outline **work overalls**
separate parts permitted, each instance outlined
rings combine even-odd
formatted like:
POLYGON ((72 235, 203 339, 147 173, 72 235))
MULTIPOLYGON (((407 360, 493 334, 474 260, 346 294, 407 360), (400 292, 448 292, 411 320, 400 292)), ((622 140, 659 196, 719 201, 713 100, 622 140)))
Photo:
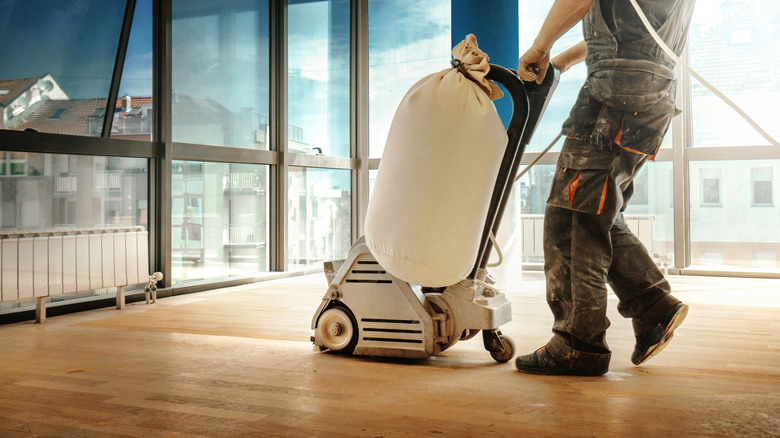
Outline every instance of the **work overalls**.
MULTIPOLYGON (((583 21, 583 31, 587 46, 588 77, 563 127, 563 133, 567 136, 557 166, 545 214, 544 227, 545 272, 547 281, 547 301, 554 315, 553 338, 547 343, 547 351, 561 364, 584 370, 607 368, 611 355, 605 337, 609 322, 606 313, 608 282, 619 299, 618 310, 622 316, 633 319, 635 334, 642 334, 656 325, 679 300, 670 295, 670 286, 643 245, 627 226, 622 213, 633 191, 633 180, 645 162, 655 155, 674 115, 675 85, 674 61, 665 54, 652 38, 627 0, 595 0, 583 21)), ((639 4, 660 36, 676 53, 680 53, 686 41, 694 0, 639 0, 639 4)))

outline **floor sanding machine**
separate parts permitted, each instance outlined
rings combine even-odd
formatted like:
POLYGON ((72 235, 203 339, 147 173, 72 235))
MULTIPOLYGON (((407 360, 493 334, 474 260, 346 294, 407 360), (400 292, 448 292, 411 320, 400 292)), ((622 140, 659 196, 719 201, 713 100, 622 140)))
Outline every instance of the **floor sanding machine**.
POLYGON ((482 332, 485 348, 497 362, 506 362, 513 358, 515 351, 514 342, 498 328, 511 320, 511 302, 494 285, 487 271, 488 261, 493 245, 491 237, 497 233, 500 221, 508 202, 523 153, 533 134, 559 80, 560 72, 551 65, 542 84, 521 81, 513 70, 491 64, 487 79, 500 83, 512 98, 513 110, 507 129, 508 142, 498 173, 483 230, 477 259, 470 275, 453 285, 441 288, 428 288, 408 283, 394 276, 383 268, 369 250, 363 236, 354 243, 345 259, 325 262, 325 273, 329 286, 312 320, 314 348, 349 354, 392 357, 423 358, 439 354, 461 340, 467 340, 482 332))

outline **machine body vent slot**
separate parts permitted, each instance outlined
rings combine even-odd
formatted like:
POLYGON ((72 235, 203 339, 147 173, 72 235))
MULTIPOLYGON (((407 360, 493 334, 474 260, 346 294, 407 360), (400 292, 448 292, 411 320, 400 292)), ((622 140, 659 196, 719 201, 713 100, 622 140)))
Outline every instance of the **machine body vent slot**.
POLYGON ((422 334, 422 330, 417 330, 395 329, 372 328, 366 328, 362 331, 367 332, 371 332, 394 333, 401 333, 418 334, 422 334))
POLYGON ((392 280, 376 279, 347 279, 346 282, 349 283, 375 283, 388 284, 392 283, 392 280))
POLYGON ((423 344, 423 341, 418 339, 400 339, 388 338, 368 337, 363 337, 363 340, 366 341, 389 342, 404 343, 423 344))
POLYGON ((374 260, 357 260, 356 262, 350 269, 344 278, 345 283, 383 284, 393 284, 393 277, 379 264, 374 260))
POLYGON ((364 322, 380 323, 401 324, 420 324, 420 320, 404 320, 386 319, 366 318, 362 318, 361 321, 364 322))

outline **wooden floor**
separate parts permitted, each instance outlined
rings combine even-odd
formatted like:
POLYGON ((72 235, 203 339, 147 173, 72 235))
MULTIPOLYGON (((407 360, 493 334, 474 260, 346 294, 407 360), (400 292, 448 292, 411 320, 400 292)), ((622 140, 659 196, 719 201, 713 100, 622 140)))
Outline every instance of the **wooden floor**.
MULTIPOLYGON (((325 291, 324 276, 314 275, 158 300, 157 305, 131 304, 125 310, 105 309, 49 318, 45 324, 24 323, 0 326, 0 437, 255 437, 278 436, 441 437, 540 436, 585 437, 659 436, 690 437, 780 436, 780 282, 774 280, 671 277, 677 295, 691 306, 690 314, 666 350, 639 368, 629 361, 633 341, 629 321, 620 318, 611 302, 609 339, 613 354, 610 372, 602 377, 558 377, 523 375, 515 371, 512 363, 496 364, 482 348, 480 337, 458 343, 441 356, 417 361, 342 356, 312 351, 310 319, 325 291)), ((530 352, 548 340, 552 319, 544 301, 542 275, 528 272, 520 283, 503 287, 513 302, 514 320, 501 329, 515 340, 520 353, 530 352)))

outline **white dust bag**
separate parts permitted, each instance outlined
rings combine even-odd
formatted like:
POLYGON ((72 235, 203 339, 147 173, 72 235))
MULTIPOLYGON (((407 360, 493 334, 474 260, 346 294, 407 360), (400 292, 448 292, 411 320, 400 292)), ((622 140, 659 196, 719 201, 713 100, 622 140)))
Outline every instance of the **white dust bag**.
POLYGON ((484 78, 489 71, 488 56, 478 49, 475 35, 470 35, 452 50, 453 57, 459 60, 470 78, 454 67, 425 77, 412 86, 399 105, 391 125, 368 208, 365 225, 365 235, 368 248, 383 268, 396 277, 413 284, 431 287, 449 286, 467 278, 476 261, 479 245, 499 167, 507 144, 506 132, 491 100, 502 96, 496 84, 484 78))

